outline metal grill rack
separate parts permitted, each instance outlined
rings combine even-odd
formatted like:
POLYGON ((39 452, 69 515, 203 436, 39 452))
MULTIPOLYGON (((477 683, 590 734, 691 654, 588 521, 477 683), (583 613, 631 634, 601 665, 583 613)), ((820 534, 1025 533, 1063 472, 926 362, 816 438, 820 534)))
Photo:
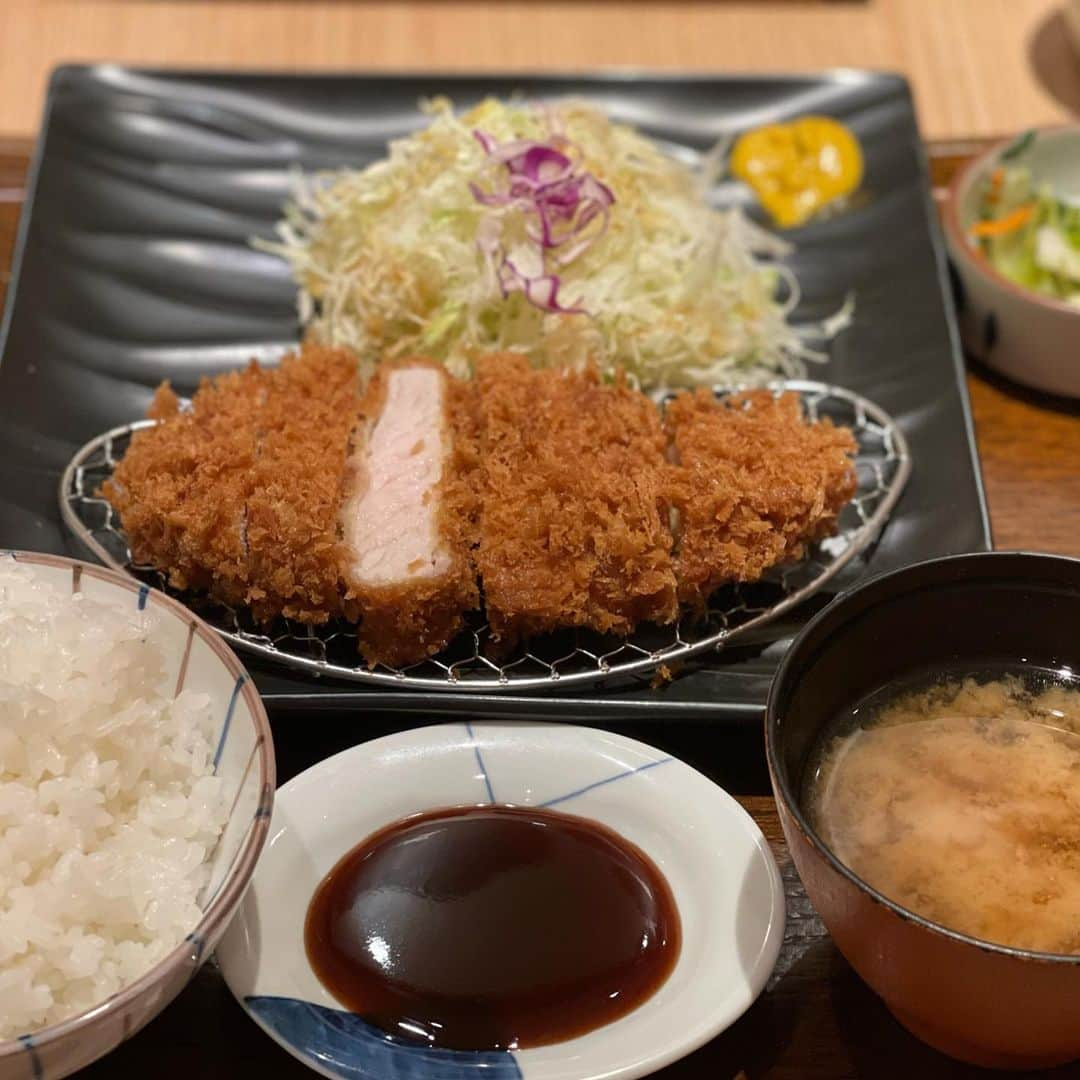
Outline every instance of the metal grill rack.
POLYGON ((812 381, 792 380, 770 384, 772 392, 797 391, 809 419, 828 417, 851 428, 858 442, 856 495, 841 516, 837 534, 813 545, 803 561, 778 569, 753 586, 727 586, 712 596, 705 617, 685 617, 668 627, 643 626, 625 639, 581 631, 566 631, 532 640, 508 655, 497 656, 490 648, 487 628, 480 616, 439 655, 408 668, 368 667, 357 652, 355 630, 342 622, 315 629, 281 620, 266 628, 255 625, 246 611, 232 609, 169 588, 161 572, 135 564, 116 513, 96 492, 122 457, 133 433, 155 422, 142 421, 114 429, 88 442, 73 456, 59 483, 59 502, 62 519, 79 541, 101 562, 181 599, 238 649, 313 675, 355 682, 427 690, 519 691, 597 683, 673 665, 710 650, 719 650, 757 630, 812 596, 876 541, 904 487, 912 468, 907 442, 893 419, 871 402, 847 390, 812 381))

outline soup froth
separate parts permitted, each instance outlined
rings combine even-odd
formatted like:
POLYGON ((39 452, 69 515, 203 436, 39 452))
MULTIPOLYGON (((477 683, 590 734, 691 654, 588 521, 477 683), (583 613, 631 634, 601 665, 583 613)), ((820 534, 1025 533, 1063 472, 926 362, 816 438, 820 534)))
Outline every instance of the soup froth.
POLYGON ((988 681, 971 677, 941 681, 921 689, 878 693, 840 720, 822 745, 817 768, 812 770, 806 800, 814 826, 842 863, 887 898, 947 928, 991 942, 1042 952, 1080 954, 1080 691, 1065 684, 1034 685, 1011 673, 988 681))

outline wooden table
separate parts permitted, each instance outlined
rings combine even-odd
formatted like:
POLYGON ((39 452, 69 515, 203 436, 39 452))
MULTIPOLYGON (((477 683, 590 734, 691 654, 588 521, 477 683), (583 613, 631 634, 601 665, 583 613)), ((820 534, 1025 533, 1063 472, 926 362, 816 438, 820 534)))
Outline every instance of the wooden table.
POLYGON ((195 67, 239 67, 294 70, 579 70, 611 65, 709 71, 810 71, 832 66, 902 70, 911 80, 926 137, 986 136, 1062 120, 1080 107, 1080 66, 1067 41, 1061 9, 1066 0, 597 0, 98 0, 4 0, 0 5, 0 35, 5 57, 0 69, 0 134, 29 136, 38 129, 46 79, 55 64, 76 61, 195 67))
MULTIPOLYGON (((861 983, 832 944, 803 891, 787 851, 772 798, 767 794, 742 792, 738 798, 760 824, 780 863, 788 898, 788 927, 784 947, 767 992, 734 1027, 704 1048, 656 1076, 665 1080, 730 1080, 737 1077, 788 1080, 842 1080, 855 1077, 877 1080, 932 1080, 995 1075, 957 1065, 922 1046, 892 1020, 882 1003, 861 983)), ((980 369, 971 369, 968 381, 996 546, 1080 555, 1080 405, 1026 392, 980 369)), ((183 1004, 168 1010, 146 1031, 83 1074, 89 1077, 155 1077, 159 1080, 210 1080, 254 1076, 301 1080, 312 1075, 246 1021, 219 977, 203 973, 183 994, 183 1004), (189 1022, 194 1015, 201 1019, 197 1031, 189 1022)), ((30 148, 28 141, 0 141, 0 267, 9 267, 30 148)), ((978 144, 954 143, 930 147, 934 185, 942 185, 978 144)), ((350 744, 353 734, 339 728, 304 746, 311 763, 350 744)), ((717 754, 759 752, 754 736, 728 748, 719 744, 717 754)), ((1079 1066, 1043 1074, 1056 1080, 1080 1076, 1079 1066)), ((10 276, 4 269, 0 296, 10 276)))

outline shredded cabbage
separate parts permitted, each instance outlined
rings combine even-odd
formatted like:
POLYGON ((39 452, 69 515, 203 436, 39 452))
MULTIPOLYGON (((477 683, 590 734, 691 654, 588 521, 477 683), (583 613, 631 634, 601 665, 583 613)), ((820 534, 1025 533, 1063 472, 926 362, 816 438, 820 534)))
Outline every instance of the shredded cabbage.
MULTIPOLYGON (((424 105, 432 121, 424 130, 391 143, 388 158, 365 168, 297 177, 295 195, 278 227, 279 242, 258 245, 288 259, 298 284, 300 319, 313 339, 354 348, 367 371, 381 359, 421 353, 443 361, 454 374, 469 375, 475 357, 498 349, 524 353, 534 365, 579 367, 591 361, 608 373, 621 366, 644 388, 743 382, 804 374, 804 360, 822 358, 786 320, 799 297, 791 269, 758 257, 782 257, 790 247, 733 209, 715 210, 707 198, 722 166, 722 153, 705 155, 695 169, 674 158, 641 134, 577 100, 542 106, 489 99, 460 117, 445 98, 424 105), (506 290, 490 260, 491 206, 477 196, 478 182, 491 175, 485 144, 556 139, 581 153, 580 167, 606 187, 613 197, 603 231, 559 271, 560 311, 530 301, 529 290, 506 290)), ((497 210, 501 232, 533 235, 527 206, 510 203, 497 210)))

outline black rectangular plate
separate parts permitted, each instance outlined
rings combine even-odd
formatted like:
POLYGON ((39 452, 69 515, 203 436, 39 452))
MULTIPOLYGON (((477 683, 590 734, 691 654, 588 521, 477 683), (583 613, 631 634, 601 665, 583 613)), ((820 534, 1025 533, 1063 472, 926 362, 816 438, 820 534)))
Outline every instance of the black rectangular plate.
MULTIPOLYGON (((850 291, 856 298, 854 325, 833 342, 830 361, 810 375, 855 389, 897 417, 913 446, 914 477, 874 553, 810 605, 818 607, 857 578, 938 555, 989 548, 990 538, 941 245, 909 89, 898 76, 850 72, 803 77, 671 77, 625 73, 575 76, 301 76, 140 71, 103 66, 61 68, 54 74, 19 237, 0 368, 0 546, 82 555, 61 527, 56 501, 57 477, 76 448, 94 435, 142 416, 155 386, 167 377, 181 393, 192 391, 200 378, 256 358, 273 359, 298 338, 293 287, 285 265, 250 248, 250 237, 270 234, 295 169, 361 165, 383 155, 387 140, 421 126, 418 99, 444 93, 463 106, 485 95, 582 96, 665 143, 702 149, 742 128, 811 112, 837 115, 855 131, 865 151, 867 176, 857 206, 796 233, 793 264, 804 292, 796 321, 815 320, 836 310, 850 291)), ((775 666, 807 611, 751 642, 694 664, 667 688, 652 688, 647 680, 572 694, 489 695, 394 692, 320 680, 252 663, 260 690, 278 708, 395 710, 583 720, 676 719, 744 722, 758 717, 775 666)))

